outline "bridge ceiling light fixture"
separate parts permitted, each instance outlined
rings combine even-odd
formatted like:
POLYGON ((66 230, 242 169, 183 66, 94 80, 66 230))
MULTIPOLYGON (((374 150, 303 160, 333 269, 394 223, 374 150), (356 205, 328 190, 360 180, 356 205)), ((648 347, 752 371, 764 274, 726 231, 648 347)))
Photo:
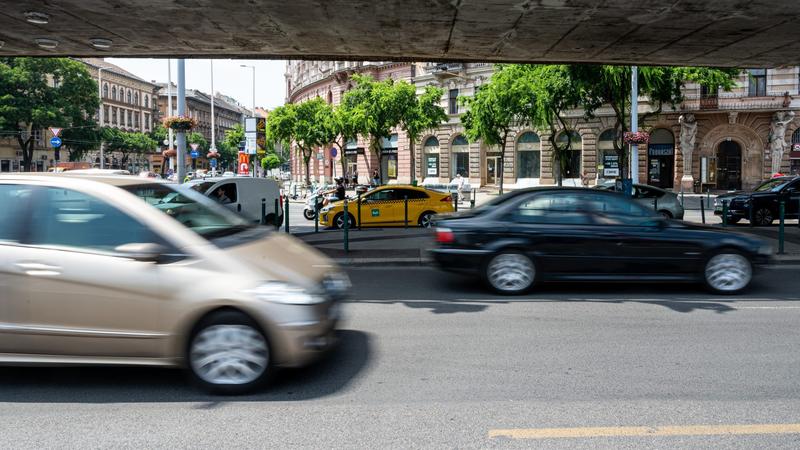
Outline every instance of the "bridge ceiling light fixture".
POLYGON ((93 38, 89 40, 91 46, 99 50, 107 50, 111 48, 113 41, 109 39, 101 38, 93 38))
POLYGON ((45 13, 33 11, 29 11, 24 13, 27 22, 34 24, 41 25, 48 24, 50 19, 49 15, 45 13))
POLYGON ((59 42, 55 40, 46 38, 38 38, 34 41, 40 48, 50 50, 54 49, 58 46, 59 42))

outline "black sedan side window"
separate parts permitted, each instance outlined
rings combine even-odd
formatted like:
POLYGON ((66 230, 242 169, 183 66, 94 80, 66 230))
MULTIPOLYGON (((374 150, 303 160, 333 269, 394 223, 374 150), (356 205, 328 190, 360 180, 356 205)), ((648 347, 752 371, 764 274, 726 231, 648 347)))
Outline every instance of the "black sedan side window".
POLYGON ((519 223, 569 225, 579 225, 590 224, 591 222, 585 211, 582 199, 571 193, 538 194, 525 200, 517 206, 510 216, 511 221, 519 223))
POLYGON ((616 225, 639 226, 647 226, 656 224, 655 217, 652 211, 643 207, 635 202, 622 196, 616 195, 608 195, 588 194, 583 196, 587 209, 591 214, 594 221, 600 225, 616 225))

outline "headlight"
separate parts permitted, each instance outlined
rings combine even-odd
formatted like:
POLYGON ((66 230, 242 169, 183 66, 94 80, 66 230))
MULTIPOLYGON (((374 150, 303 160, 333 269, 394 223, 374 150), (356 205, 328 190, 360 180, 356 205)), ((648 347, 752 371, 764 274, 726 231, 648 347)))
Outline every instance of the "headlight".
POLYGON ((333 272, 326 274, 322 281, 322 286, 327 293, 335 298, 340 298, 345 295, 351 286, 351 283, 348 276, 343 272, 333 272))
POLYGON ((260 285, 254 289, 246 291, 259 300, 267 301, 277 303, 297 305, 309 305, 322 303, 326 301, 325 297, 311 293, 305 289, 282 282, 272 281, 260 285))
POLYGON ((325 213, 329 212, 332 208, 331 206, 324 206, 320 211, 321 213, 325 213))

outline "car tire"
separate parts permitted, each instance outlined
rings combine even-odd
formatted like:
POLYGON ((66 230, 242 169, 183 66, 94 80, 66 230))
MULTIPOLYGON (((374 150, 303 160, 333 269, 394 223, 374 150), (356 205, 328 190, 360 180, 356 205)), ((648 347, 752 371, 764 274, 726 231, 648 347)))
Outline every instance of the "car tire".
MULTIPOLYGON (((334 227, 338 229, 344 229, 344 213, 339 213, 334 217, 333 222, 334 227)), ((348 213, 349 221, 349 228, 352 229, 355 225, 355 221, 352 214, 348 213)))
POLYGON ((305 219, 314 221, 315 216, 315 212, 312 210, 308 209, 304 209, 303 214, 305 219))
POLYGON ((663 218, 668 219, 672 219, 673 217, 673 216, 669 211, 665 210, 659 210, 658 212, 663 218))
POLYGON ((767 226, 772 224, 775 218, 775 214, 773 213, 771 209, 765 207, 756 210, 753 214, 753 219, 755 224, 761 226, 767 226))
POLYGON ((187 346, 186 359, 189 372, 194 382, 206 391, 214 394, 233 395, 243 394, 265 384, 272 374, 272 365, 270 348, 266 336, 257 324, 245 314, 234 311, 225 311, 212 314, 197 324, 187 346))
POLYGON ((487 261, 484 267, 484 278, 490 288, 499 294, 508 295, 523 294, 533 287, 537 280, 537 272, 535 263, 527 256, 519 251, 504 251, 491 256, 487 261))
POLYGON ((736 224, 742 219, 739 217, 729 217, 727 221, 728 224, 736 224))
POLYGON ((752 263, 745 255, 738 251, 731 249, 722 249, 711 255, 707 260, 703 270, 702 277, 707 288, 712 292, 718 294, 732 295, 740 292, 747 288, 752 281, 753 273, 752 263))
POLYGON ((420 227, 427 228, 431 228, 432 224, 432 219, 435 214, 435 213, 429 211, 422 214, 421 214, 418 220, 418 224, 420 227))

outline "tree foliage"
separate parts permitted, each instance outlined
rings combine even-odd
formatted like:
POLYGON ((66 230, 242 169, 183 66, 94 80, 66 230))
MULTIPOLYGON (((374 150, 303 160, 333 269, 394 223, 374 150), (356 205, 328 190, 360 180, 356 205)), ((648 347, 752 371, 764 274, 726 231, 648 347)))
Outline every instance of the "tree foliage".
POLYGON ((278 155, 273 153, 269 153, 265 157, 261 159, 261 165, 264 170, 271 170, 280 167, 281 164, 281 160, 278 155))
POLYGON ((306 176, 306 183, 310 185, 310 162, 314 149, 330 143, 328 134, 325 127, 326 117, 330 113, 329 108, 325 101, 319 98, 315 98, 298 104, 287 104, 272 111, 267 118, 265 130, 267 142, 279 142, 288 147, 294 144, 300 152, 305 166, 306 176))
POLYGON ((101 137, 105 143, 108 150, 118 152, 122 155, 120 162, 121 166, 125 167, 131 154, 143 154, 155 151, 158 147, 158 143, 147 134, 139 132, 128 132, 115 128, 109 127, 105 127, 101 129, 101 137))
POLYGON ((23 153, 23 168, 27 171, 31 170, 35 142, 33 131, 50 127, 61 127, 67 129, 78 127, 96 127, 93 117, 99 105, 97 84, 91 77, 85 66, 80 62, 65 58, 55 58, 7 57, 0 59, 0 130, 15 132, 18 143, 23 153))
POLYGON ((416 179, 415 143, 421 137, 422 133, 436 128, 443 123, 447 121, 447 116, 443 107, 439 104, 444 93, 443 89, 433 86, 426 86, 421 95, 415 95, 414 100, 404 112, 400 125, 403 130, 407 133, 409 141, 409 147, 411 166, 411 171, 412 181, 416 179))

